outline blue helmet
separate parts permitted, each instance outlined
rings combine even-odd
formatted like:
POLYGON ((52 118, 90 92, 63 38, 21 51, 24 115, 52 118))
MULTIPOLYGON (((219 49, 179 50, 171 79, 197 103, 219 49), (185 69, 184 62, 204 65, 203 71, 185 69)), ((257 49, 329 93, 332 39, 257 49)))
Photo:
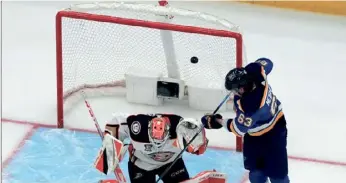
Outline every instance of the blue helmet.
POLYGON ((237 90, 241 88, 241 87, 245 87, 247 88, 252 82, 249 76, 244 68, 235 68, 231 70, 230 70, 226 76, 225 79, 225 88, 230 91, 233 90, 237 90))

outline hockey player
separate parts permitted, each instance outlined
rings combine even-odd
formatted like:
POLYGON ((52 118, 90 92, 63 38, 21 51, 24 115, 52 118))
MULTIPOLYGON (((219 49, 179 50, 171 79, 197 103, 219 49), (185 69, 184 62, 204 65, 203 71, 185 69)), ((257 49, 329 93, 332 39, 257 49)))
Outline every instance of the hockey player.
POLYGON ((287 145, 287 134, 286 121, 282 109, 281 103, 273 93, 271 88, 268 83, 267 76, 271 71, 273 67, 272 61, 266 58, 261 58, 243 68, 237 68, 233 69, 226 75, 225 82, 226 89, 234 93, 234 109, 237 116, 233 119, 224 119, 220 114, 210 115, 208 114, 202 117, 202 122, 207 129, 217 129, 223 126, 238 136, 244 137, 243 144, 244 167, 249 171, 249 178, 252 183, 265 183, 269 178, 272 183, 289 183, 288 170, 288 161, 286 145, 287 145))
POLYGON ((113 140, 119 140, 123 142, 127 139, 130 139, 130 143, 129 152, 130 156, 128 164, 128 170, 131 183, 155 183, 156 175, 160 176, 178 156, 178 160, 175 163, 162 178, 162 181, 166 183, 177 183, 190 179, 189 174, 185 166, 183 159, 178 155, 195 134, 199 134, 195 140, 187 147, 187 152, 198 155, 203 154, 207 146, 207 140, 203 125, 195 119, 189 118, 184 118, 178 115, 172 114, 139 114, 135 115, 115 115, 113 119, 106 124, 106 134, 104 138, 104 142, 110 142, 106 145, 107 158, 98 158, 101 159, 107 159, 108 163, 98 162, 107 169, 116 167, 121 160, 121 155, 111 151, 116 151, 121 149, 112 143, 113 140), (109 154, 114 154, 113 158, 109 154))

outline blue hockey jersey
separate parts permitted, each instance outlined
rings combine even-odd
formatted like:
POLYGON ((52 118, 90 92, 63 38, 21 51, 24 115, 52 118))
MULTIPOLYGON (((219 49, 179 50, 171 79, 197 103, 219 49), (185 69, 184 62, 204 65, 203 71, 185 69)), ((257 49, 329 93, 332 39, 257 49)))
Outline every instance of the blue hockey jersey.
POLYGON ((249 64, 245 68, 248 74, 251 74, 257 84, 255 89, 253 91, 244 93, 242 96, 234 96, 234 106, 236 113, 236 117, 233 119, 228 119, 226 123, 228 130, 232 132, 238 136, 243 136, 247 133, 252 136, 260 136, 271 130, 275 125, 276 123, 283 115, 281 103, 273 93, 271 88, 267 81, 267 75, 272 71, 273 63, 268 59, 261 59, 257 61, 249 64))

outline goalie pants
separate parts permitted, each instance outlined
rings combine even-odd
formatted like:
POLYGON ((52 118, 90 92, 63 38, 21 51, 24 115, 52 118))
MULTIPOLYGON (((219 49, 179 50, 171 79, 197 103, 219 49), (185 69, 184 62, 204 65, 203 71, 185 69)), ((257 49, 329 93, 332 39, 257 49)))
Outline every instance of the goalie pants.
MULTIPOLYGON (((128 166, 129 178, 130 176, 131 183, 155 183, 156 181, 156 175, 160 176, 166 169, 168 167, 172 164, 170 163, 159 168, 154 170, 148 171, 142 169, 136 166, 133 162, 129 161, 128 166)), ((172 167, 161 180, 165 183, 178 183, 189 179, 189 175, 183 160, 184 159, 180 158, 176 162, 172 167)))
MULTIPOLYGON (((266 133, 261 136, 251 136, 247 134, 244 136, 243 149, 244 165, 245 169, 250 170, 250 179, 256 177, 258 177, 258 172, 263 175, 258 179, 265 179, 269 178, 275 180, 275 179, 282 180, 288 179, 288 159, 286 145, 287 147, 287 132, 286 121, 283 115, 276 124, 270 131, 266 133), (252 174, 257 176, 251 177, 252 174)), ((253 182, 263 182, 261 181, 250 181, 253 182)))

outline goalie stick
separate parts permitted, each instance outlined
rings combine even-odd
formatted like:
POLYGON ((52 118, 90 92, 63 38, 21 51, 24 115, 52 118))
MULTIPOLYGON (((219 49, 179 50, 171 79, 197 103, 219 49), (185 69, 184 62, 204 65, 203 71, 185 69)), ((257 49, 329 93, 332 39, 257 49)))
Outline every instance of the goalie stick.
MULTIPOLYGON (((101 138, 102 141, 104 137, 104 136, 102 131, 100 127, 97 119, 91 107, 91 106, 87 100, 86 97, 85 92, 84 94, 83 90, 81 94, 84 100, 85 104, 88 109, 90 116, 93 120, 98 133, 101 138)), ((126 179, 122 171, 119 166, 118 164, 114 171, 114 173, 117 179, 122 183, 126 183, 126 179)), ((123 145, 126 146, 126 144, 123 145)))
MULTIPOLYGON (((201 128, 201 130, 193 136, 193 137, 186 145, 183 150, 181 150, 177 157, 174 160, 169 167, 168 166, 162 174, 161 174, 156 182, 157 183, 162 179, 173 166, 176 162, 181 156, 188 147, 194 140, 198 135, 198 134, 202 132, 203 128, 201 128)), ((213 112, 212 114, 216 114, 217 112, 220 108, 227 100, 230 97, 231 93, 232 92, 228 93, 217 107, 213 112)))

